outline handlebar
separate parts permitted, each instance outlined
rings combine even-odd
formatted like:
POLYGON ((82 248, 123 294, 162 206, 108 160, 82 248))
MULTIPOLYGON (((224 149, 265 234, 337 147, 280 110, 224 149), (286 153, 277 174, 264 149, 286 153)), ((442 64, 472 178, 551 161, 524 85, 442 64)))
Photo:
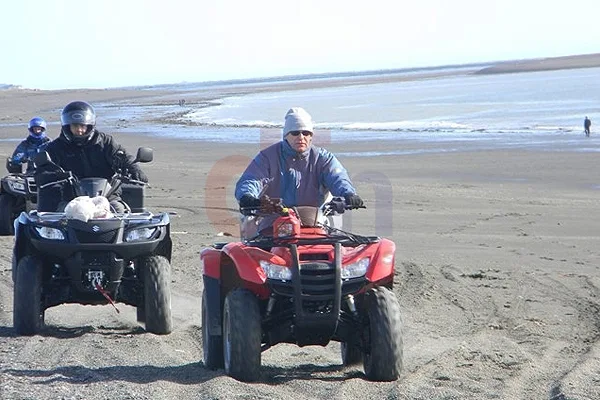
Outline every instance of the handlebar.
POLYGON ((347 210, 359 209, 366 208, 366 206, 358 206, 358 207, 347 204, 345 199, 341 197, 333 197, 329 202, 322 205, 322 209, 325 216, 340 214, 342 214, 347 210))
MULTIPOLYGON (((257 215, 255 216, 275 214, 284 215, 288 214, 288 209, 294 207, 286 207, 280 198, 271 198, 265 195, 260 198, 260 206, 240 207, 240 212, 244 215, 257 215)), ((320 207, 322 210, 324 215, 326 216, 343 214, 346 210, 350 210, 362 208, 366 209, 366 206, 355 207, 347 204, 344 198, 340 197, 333 197, 329 202, 325 203, 320 207)))
POLYGON ((266 195, 260 196, 260 205, 254 206, 240 207, 240 212, 244 215, 250 216, 251 215, 261 216, 275 214, 284 215, 288 212, 288 208, 285 206, 280 198, 272 198, 266 195))

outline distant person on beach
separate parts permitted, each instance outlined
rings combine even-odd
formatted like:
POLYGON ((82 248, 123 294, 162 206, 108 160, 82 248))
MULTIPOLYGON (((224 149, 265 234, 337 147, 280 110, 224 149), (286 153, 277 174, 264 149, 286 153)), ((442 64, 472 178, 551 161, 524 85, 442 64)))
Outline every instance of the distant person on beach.
POLYGON ((590 135, 591 120, 586 116, 584 120, 584 127, 585 135, 589 137, 590 135))
POLYGON ((27 138, 20 142, 14 151, 10 163, 13 167, 19 167, 21 164, 28 163, 27 169, 28 173, 34 169, 34 165, 32 161, 36 154, 40 152, 47 145, 50 140, 47 136, 46 131, 47 124, 45 120, 39 117, 33 117, 28 124, 28 134, 27 138))
MULTIPOLYGON (((314 132, 312 117, 302 108, 292 108, 286 113, 283 131, 283 139, 261 151, 255 156, 236 184, 235 195, 241 209, 249 207, 257 207, 261 205, 261 194, 274 198, 281 198, 285 206, 320 206, 329 194, 346 198, 346 203, 354 207, 363 207, 363 201, 356 192, 346 170, 334 155, 325 149, 314 146, 312 142, 314 132)), ((273 220, 265 217, 259 224, 258 232, 270 228, 273 220)))
MULTIPOLYGON (((113 165, 117 151, 123 151, 129 161, 127 167, 132 173, 132 179, 147 182, 148 178, 138 165, 131 162, 135 159, 108 134, 96 130, 96 113, 91 105, 83 101, 70 102, 61 112, 61 131, 59 137, 50 142, 45 149, 53 162, 67 171, 71 171, 77 178, 100 177, 110 180, 116 171, 113 165)), ((118 193, 108 199, 114 212, 125 212, 125 207, 118 193)))

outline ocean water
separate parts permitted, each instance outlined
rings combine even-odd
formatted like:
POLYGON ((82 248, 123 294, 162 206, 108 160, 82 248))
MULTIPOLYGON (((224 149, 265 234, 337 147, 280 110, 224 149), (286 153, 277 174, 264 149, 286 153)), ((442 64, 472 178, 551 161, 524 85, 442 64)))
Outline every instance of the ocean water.
MULTIPOLYGON (((156 105, 140 107, 124 103, 96 104, 99 129, 104 126, 117 127, 117 131, 147 134, 194 140, 246 143, 255 143, 264 138, 264 131, 272 132, 276 141, 286 111, 293 106, 304 107, 313 117, 317 131, 326 131, 330 141, 389 141, 411 143, 411 147, 393 146, 386 152, 366 150, 352 155, 399 154, 472 149, 509 148, 526 148, 534 150, 558 150, 588 152, 600 152, 600 140, 595 137, 596 125, 600 136, 600 68, 591 68, 491 75, 473 74, 478 68, 454 68, 455 75, 414 80, 343 86, 344 79, 351 80, 352 76, 333 76, 339 86, 300 90, 274 91, 217 98, 208 106, 189 102, 182 107, 177 104, 178 97, 156 98, 156 105), (592 119, 592 138, 586 138, 583 133, 583 120, 586 115, 592 119), (169 122, 142 122, 148 117, 169 122)), ((227 83, 184 84, 157 88, 184 91, 191 97, 197 93, 205 96, 227 87, 227 83)), ((247 86, 276 84, 278 82, 248 82, 247 86)), ((382 77, 387 72, 369 74, 374 77, 382 77)), ((313 79, 333 79, 326 75, 313 79)), ((410 71, 396 74, 412 75, 410 71)))
POLYGON ((310 111, 319 128, 337 130, 422 131, 483 131, 492 132, 521 131, 582 131, 583 116, 597 112, 600 99, 600 69, 579 69, 547 72, 487 75, 463 75, 441 78, 378 84, 268 93, 225 98, 220 105, 192 111, 184 118, 190 121, 223 126, 268 126, 281 123, 282 117, 290 106, 301 106, 310 111))
MULTIPOLYGON (((394 82, 260 93, 219 98, 209 107, 181 107, 176 104, 138 111, 166 115, 180 114, 175 124, 165 124, 143 127, 148 133, 197 140, 237 142, 256 142, 265 129, 280 129, 286 111, 293 106, 301 106, 311 113, 319 130, 328 131, 331 140, 423 142, 428 144, 421 149, 391 149, 388 154, 401 154, 418 151, 441 151, 431 144, 443 143, 446 151, 453 151, 447 146, 448 142, 456 143, 456 151, 465 147, 480 148, 497 148, 562 149, 570 151, 600 151, 600 147, 594 136, 594 123, 600 126, 600 67, 552 71, 486 75, 471 74, 472 70, 458 71, 456 75, 435 78, 394 82), (592 138, 585 138, 583 134, 583 120, 586 115, 592 119, 592 138)), ((188 92, 211 90, 209 88, 189 85, 188 92)), ((131 110, 123 110, 115 117, 126 119, 131 110)))

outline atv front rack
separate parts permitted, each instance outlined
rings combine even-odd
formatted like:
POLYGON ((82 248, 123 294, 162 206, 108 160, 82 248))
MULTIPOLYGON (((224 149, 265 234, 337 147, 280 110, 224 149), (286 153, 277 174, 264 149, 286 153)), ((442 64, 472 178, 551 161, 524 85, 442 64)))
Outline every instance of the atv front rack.
POLYGON ((314 245, 325 244, 334 245, 337 243, 344 247, 356 247, 360 245, 376 243, 382 240, 379 236, 363 236, 345 233, 338 235, 324 235, 320 237, 299 237, 295 236, 291 237, 283 237, 277 238, 270 236, 260 234, 250 239, 243 240, 243 242, 246 246, 263 248, 268 247, 289 247, 292 245, 314 245))

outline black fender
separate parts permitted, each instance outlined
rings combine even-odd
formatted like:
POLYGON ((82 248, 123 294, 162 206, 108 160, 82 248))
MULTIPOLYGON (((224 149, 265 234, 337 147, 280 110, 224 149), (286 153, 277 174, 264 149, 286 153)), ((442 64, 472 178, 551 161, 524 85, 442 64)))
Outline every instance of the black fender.
POLYGON ((222 336, 222 312, 221 289, 219 280, 205 275, 203 275, 204 292, 206 293, 207 309, 210 310, 208 314, 208 331, 211 336, 222 336))
POLYGON ((12 270, 13 284, 16 275, 16 271, 18 264, 19 260, 26 255, 27 248, 27 244, 26 238, 23 238, 23 224, 26 218, 26 213, 23 211, 15 221, 15 242, 13 247, 12 256, 12 270))

